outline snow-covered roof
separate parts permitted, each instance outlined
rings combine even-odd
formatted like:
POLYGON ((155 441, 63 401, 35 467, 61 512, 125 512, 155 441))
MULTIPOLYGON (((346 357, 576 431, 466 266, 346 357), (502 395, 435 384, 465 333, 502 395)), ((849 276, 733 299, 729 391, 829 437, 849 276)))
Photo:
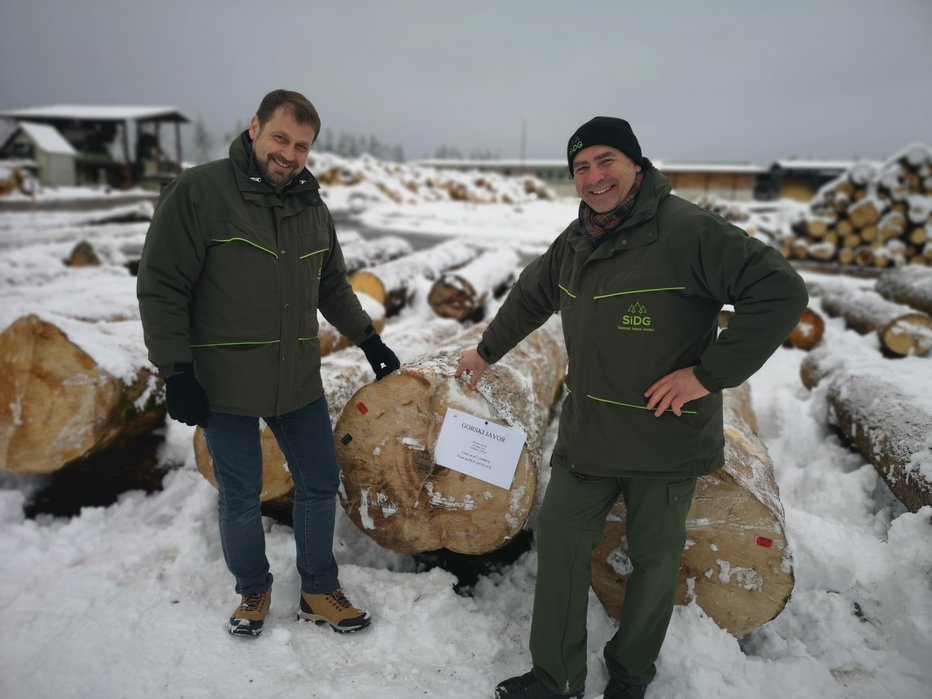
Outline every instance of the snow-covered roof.
POLYGON ((659 160, 652 162, 657 169, 668 172, 715 172, 724 173, 757 174, 766 172, 767 168, 749 163, 717 162, 696 162, 659 160))
POLYGON ((18 124, 19 128, 25 132, 41 150, 49 153, 71 155, 76 155, 76 151, 66 139, 52 126, 30 122, 23 121, 18 124))
POLYGON ((783 169, 790 170, 835 170, 840 172, 848 169, 854 164, 855 160, 829 160, 807 159, 797 159, 792 158, 777 160, 775 165, 783 169))
POLYGON ((0 116, 4 116, 19 119, 68 119, 98 121, 115 121, 160 119, 185 122, 190 121, 174 107, 166 106, 69 105, 54 105, 42 107, 36 107, 12 110, 0 111, 0 116))

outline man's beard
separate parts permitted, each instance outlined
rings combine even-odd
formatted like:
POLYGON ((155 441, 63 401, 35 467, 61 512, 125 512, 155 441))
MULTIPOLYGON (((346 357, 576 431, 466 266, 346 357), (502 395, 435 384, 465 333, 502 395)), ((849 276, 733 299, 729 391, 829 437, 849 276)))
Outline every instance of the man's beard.
POLYGON ((257 167, 265 181, 277 187, 283 186, 289 183, 295 176, 299 170, 296 168, 290 171, 291 172, 280 179, 271 173, 269 167, 270 156, 261 161, 255 150, 255 144, 252 145, 253 156, 257 167))

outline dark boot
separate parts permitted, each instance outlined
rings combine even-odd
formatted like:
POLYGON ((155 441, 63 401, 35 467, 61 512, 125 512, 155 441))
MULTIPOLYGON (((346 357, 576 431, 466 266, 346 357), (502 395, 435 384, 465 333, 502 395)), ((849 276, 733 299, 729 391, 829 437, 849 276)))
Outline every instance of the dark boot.
POLYGON ((632 685, 614 677, 609 680, 604 692, 603 699, 643 699, 645 695, 647 685, 632 685))
POLYGON ((580 699, 583 695, 583 690, 570 695, 559 694, 548 688, 531 670, 530 672, 506 680, 497 685, 495 692, 495 699, 561 699, 566 696, 575 699, 580 699))

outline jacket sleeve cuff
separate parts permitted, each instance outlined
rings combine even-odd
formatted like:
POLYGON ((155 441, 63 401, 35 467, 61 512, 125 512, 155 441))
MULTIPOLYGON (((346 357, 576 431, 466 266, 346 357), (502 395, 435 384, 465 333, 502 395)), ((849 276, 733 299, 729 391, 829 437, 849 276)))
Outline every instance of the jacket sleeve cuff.
POLYGON ((477 351, 480 357, 489 364, 493 364, 501 359, 502 355, 497 354, 482 340, 477 347, 477 351))
POLYGON ((713 378, 709 372, 704 369, 700 364, 693 367, 695 376, 702 386, 711 393, 713 393, 721 391, 723 387, 718 384, 713 378))

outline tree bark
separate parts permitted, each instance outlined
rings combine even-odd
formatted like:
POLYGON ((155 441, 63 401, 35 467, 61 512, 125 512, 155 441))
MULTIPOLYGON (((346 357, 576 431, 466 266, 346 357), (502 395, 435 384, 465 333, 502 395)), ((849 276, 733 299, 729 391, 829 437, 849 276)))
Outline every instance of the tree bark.
POLYGON ((916 265, 909 265, 904 267, 889 270, 880 275, 875 284, 876 291, 883 297, 895 302, 905 304, 928 315, 932 315, 932 268, 916 265))
MULTIPOLYGON (((714 473, 697 479, 696 493, 687 520, 687 544, 680 567, 676 604, 685 604, 693 599, 720 626, 736 636, 744 635, 777 616, 784 607, 794 586, 794 576, 784 528, 784 513, 774 478, 772 462, 759 435, 747 385, 725 390, 725 466, 714 473)), ((630 571, 625 542, 626 512, 623 498, 619 498, 606 522, 602 539, 592 556, 592 586, 607 613, 617 620, 623 601, 627 575, 630 571)))
POLYGON ((360 239, 342 247, 347 276, 368 267, 373 267, 413 253, 413 247, 406 239, 395 236, 382 236, 371 239, 360 239))
POLYGON ((847 326, 861 334, 876 333, 883 348, 892 355, 903 356, 914 354, 920 356, 928 354, 932 348, 932 318, 924 314, 914 312, 907 306, 892 302, 871 291, 854 291, 844 288, 821 290, 822 307, 830 316, 843 318, 847 326))
POLYGON ((387 316, 397 312, 406 302, 411 292, 414 281, 421 278, 431 281, 437 278, 442 273, 465 264, 476 257, 478 253, 476 249, 457 240, 452 240, 441 244, 371 268, 361 270, 349 276, 349 281, 355 291, 365 293, 381 304, 385 308, 387 316))
POLYGON ((140 368, 128 384, 99 366, 96 360, 70 340, 66 333, 54 324, 32 314, 16 320, 0 334, 0 468, 17 473, 47 473, 59 470, 71 463, 138 436, 157 427, 165 417, 157 377, 147 368, 140 368))
POLYGON ((529 336, 487 371, 475 392, 464 379, 452 379, 462 351, 476 345, 485 327, 478 326, 379 382, 361 388, 348 403, 335 427, 337 456, 341 467, 343 507, 351 519, 361 530, 385 548, 402 553, 418 553, 442 549, 465 554, 483 554, 502 547, 521 530, 534 503, 542 439, 567 363, 558 318, 554 318, 529 336), (448 407, 523 431, 527 437, 509 491, 435 463, 434 449, 448 407))
POLYGON ((500 250, 485 252, 468 264, 454 271, 443 274, 433 284, 428 296, 428 303, 438 316, 462 320, 476 316, 489 300, 502 294, 514 280, 520 260, 516 252, 507 247, 500 250))

